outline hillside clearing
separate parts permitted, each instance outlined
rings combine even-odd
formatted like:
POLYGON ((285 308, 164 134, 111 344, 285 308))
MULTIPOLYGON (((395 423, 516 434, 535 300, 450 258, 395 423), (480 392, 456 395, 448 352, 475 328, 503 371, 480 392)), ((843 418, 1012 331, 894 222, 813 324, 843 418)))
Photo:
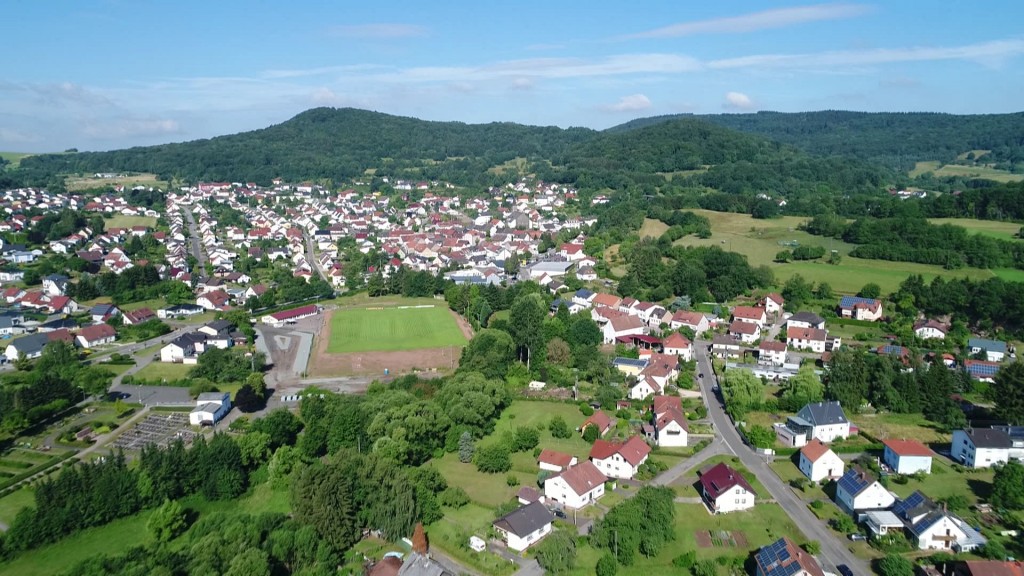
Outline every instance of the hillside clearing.
POLYGON ((1022 224, 1011 222, 987 220, 981 220, 966 218, 933 218, 928 220, 934 224, 951 224, 965 228, 969 233, 982 235, 1000 239, 1011 240, 1018 240, 1017 234, 1022 228, 1022 224))
POLYGON ((909 172, 909 176, 916 177, 930 171, 936 178, 949 177, 965 177, 991 180, 1004 183, 1024 180, 1024 174, 1016 174, 987 166, 968 166, 952 164, 942 164, 938 161, 923 161, 916 163, 915 168, 909 172))

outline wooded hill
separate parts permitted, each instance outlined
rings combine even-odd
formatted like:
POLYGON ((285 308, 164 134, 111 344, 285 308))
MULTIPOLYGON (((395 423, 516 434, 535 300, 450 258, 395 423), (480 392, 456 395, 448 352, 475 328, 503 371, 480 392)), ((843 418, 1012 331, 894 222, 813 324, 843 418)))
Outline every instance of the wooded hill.
POLYGON ((762 112, 748 114, 682 115, 663 116, 640 119, 611 128, 609 132, 627 131, 681 118, 698 118, 732 129, 763 136, 771 140, 792 145, 812 155, 827 156, 834 155, 856 158, 884 165, 904 173, 914 168, 916 162, 935 160, 945 163, 952 162, 957 156, 975 150, 990 150, 985 160, 994 163, 1024 164, 1024 113, 973 115, 958 115, 934 113, 873 113, 829 110, 825 111, 792 113, 762 112))

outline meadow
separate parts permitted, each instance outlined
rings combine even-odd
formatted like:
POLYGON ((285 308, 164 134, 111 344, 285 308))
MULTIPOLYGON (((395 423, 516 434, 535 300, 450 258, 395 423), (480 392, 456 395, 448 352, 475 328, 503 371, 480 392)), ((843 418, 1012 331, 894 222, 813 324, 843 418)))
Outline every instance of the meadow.
POLYGON ((76 175, 68 176, 65 180, 65 186, 70 191, 83 190, 95 188, 103 188, 108 186, 123 185, 129 187, 138 185, 165 189, 169 186, 167 182, 159 180, 155 174, 147 173, 140 173, 138 174, 122 176, 117 178, 97 178, 92 175, 76 175))
POLYGON ((11 163, 6 168, 13 169, 19 167, 21 159, 33 155, 32 153, 6 152, 0 152, 0 157, 11 163))
POLYGON ((377 351, 397 351, 465 345, 467 340, 451 312, 442 304, 417 304, 424 307, 375 307, 340 309, 333 314, 330 325, 330 336, 327 351, 332 354, 377 351))
POLYGON ((963 177, 985 179, 1004 183, 1024 180, 1024 175, 1001 170, 987 166, 970 166, 951 164, 942 164, 938 161, 925 161, 916 163, 915 168, 908 174, 913 177, 929 172, 933 173, 935 177, 963 177))
MULTIPOLYGON (((695 246, 715 246, 745 255, 752 266, 767 265, 772 268, 780 285, 798 273, 810 282, 828 282, 835 291, 842 293, 855 293, 866 283, 877 283, 884 293, 894 292, 906 277, 912 274, 921 274, 927 282, 938 275, 949 278, 967 276, 978 280, 1004 274, 997 271, 969 268, 946 270, 939 266, 902 262, 852 258, 848 253, 856 246, 838 240, 811 235, 797 228, 808 218, 789 216, 766 220, 755 219, 747 214, 717 212, 706 210, 691 210, 697 214, 707 217, 711 221, 712 237, 707 239, 688 236, 677 241, 676 245, 695 246), (774 263, 775 255, 793 243, 804 246, 821 246, 829 250, 836 250, 843 257, 839 265, 832 265, 823 260, 774 263)), ((991 223, 961 219, 957 225, 974 224, 981 230, 991 223)), ((1005 223, 999 223, 1002 227, 987 226, 988 230, 1005 230, 1005 223)), ((653 224, 644 226, 653 230, 653 224)), ((1010 269, 1006 274, 1018 272, 1010 269)))
POLYGON ((151 228, 155 227, 157 219, 150 216, 133 216, 117 214, 105 220, 105 225, 107 229, 112 228, 129 228, 133 226, 145 226, 151 228))

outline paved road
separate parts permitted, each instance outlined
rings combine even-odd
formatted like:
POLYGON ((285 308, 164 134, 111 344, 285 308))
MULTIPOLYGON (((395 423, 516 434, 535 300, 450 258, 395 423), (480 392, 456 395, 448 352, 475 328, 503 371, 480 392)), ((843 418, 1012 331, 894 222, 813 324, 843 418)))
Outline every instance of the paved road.
POLYGON ((835 572, 838 564, 846 564, 857 574, 872 574, 868 564, 854 555, 847 547, 845 541, 835 535, 827 525, 810 512, 806 504, 793 493, 792 489, 783 483, 762 457, 745 445, 726 413, 718 395, 712 389, 717 383, 708 354, 709 341, 699 341, 694 343, 699 372, 706 374, 700 385, 708 406, 709 416, 722 439, 756 477, 794 522, 807 539, 820 541, 821 549, 818 559, 825 569, 835 572))
POLYGON ((189 230, 190 237, 189 242, 192 255, 196 258, 199 270, 203 270, 205 266, 206 260, 205 252, 202 248, 201 239, 194 216, 189 208, 182 205, 181 210, 189 230))
POLYGON ((303 233, 307 251, 306 256, 307 261, 312 265, 324 281, 329 283, 331 282, 320 263, 316 253, 312 237, 304 227, 303 233))

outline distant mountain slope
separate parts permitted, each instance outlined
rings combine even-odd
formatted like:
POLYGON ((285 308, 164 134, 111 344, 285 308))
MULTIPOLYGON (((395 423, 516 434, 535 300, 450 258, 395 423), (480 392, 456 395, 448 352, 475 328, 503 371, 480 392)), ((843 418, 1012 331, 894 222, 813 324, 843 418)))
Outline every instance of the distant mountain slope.
POLYGON ((579 128, 538 127, 507 123, 496 123, 473 125, 456 122, 433 122, 355 109, 318 108, 304 112, 285 122, 263 129, 205 140, 104 152, 90 152, 66 155, 40 155, 23 160, 22 168, 31 173, 71 173, 105 171, 131 171, 155 173, 165 178, 177 175, 189 180, 252 180, 265 183, 278 176, 291 180, 323 178, 348 178, 360 175, 368 168, 380 168, 386 158, 401 168, 454 158, 480 159, 483 164, 494 165, 516 157, 551 156, 566 149, 570 144, 595 136, 595 131, 579 128))
POLYGON ((698 118, 729 128, 760 135, 778 142, 792 145, 812 154, 823 156, 835 155, 853 157, 883 164, 904 172, 911 170, 917 161, 936 160, 949 163, 958 155, 973 150, 992 150, 986 159, 995 163, 1024 163, 1024 113, 977 115, 959 115, 932 113, 874 113, 839 111, 820 111, 795 113, 761 112, 750 114, 688 115, 664 116, 639 119, 611 128, 606 132, 623 132, 681 118, 698 118))

